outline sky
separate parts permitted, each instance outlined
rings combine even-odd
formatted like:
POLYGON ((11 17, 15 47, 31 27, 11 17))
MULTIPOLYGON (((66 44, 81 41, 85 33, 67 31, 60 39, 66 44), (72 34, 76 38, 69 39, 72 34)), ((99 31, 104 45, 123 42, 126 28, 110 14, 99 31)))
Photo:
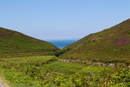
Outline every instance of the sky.
POLYGON ((34 37, 43 40, 76 40, 80 39, 89 34, 98 32, 111 27, 121 22, 130 18, 130 0, 0 0, 0 27, 2 27, 21 32, 32 37, 34 37))

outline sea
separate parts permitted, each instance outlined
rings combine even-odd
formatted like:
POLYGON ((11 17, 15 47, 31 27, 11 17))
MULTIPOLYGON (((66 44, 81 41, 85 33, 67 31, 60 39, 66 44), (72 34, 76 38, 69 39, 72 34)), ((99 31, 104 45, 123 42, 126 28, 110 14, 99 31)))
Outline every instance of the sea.
POLYGON ((51 43, 57 47, 61 49, 68 45, 73 43, 77 41, 78 40, 46 40, 46 41, 51 43))

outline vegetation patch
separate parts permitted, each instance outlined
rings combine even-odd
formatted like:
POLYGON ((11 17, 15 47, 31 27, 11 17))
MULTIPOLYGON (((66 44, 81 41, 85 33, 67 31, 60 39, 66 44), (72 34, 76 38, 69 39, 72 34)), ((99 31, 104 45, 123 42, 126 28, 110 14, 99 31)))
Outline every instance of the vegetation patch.
POLYGON ((62 55, 60 55, 60 58, 73 59, 87 59, 103 61, 116 62, 124 62, 126 61, 130 63, 130 32, 130 21, 129 19, 125 21, 108 29, 106 29, 100 32, 93 34, 89 35, 74 43, 64 48, 70 48, 72 47, 73 49, 67 52, 62 55), (77 43, 81 42, 80 43, 80 44, 77 43), (75 45, 76 44, 78 45, 75 45))
POLYGON ((27 56, 42 55, 54 55, 54 53, 57 49, 58 50, 60 49, 50 43, 34 38, 28 36, 18 32, 11 30, 3 28, 0 27, 0 57, 14 57, 19 56, 17 57, 22 56, 27 56))
POLYGON ((54 56, 32 56, 28 57, 23 57, 5 58, 0 58, 0 73, 6 80, 10 82, 9 85, 12 87, 96 87, 108 87, 106 86, 115 87, 120 87, 118 86, 124 87, 128 87, 130 86, 129 81, 130 76, 130 72, 129 68, 120 67, 120 68, 101 67, 95 66, 84 66, 75 64, 59 62, 56 58, 55 60, 54 56))

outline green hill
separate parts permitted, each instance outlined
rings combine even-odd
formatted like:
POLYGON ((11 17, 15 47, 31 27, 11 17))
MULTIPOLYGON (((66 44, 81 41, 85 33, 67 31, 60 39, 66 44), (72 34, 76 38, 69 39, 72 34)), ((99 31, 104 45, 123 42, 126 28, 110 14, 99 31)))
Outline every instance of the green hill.
POLYGON ((61 58, 65 58, 78 59, 89 59, 94 60, 111 61, 111 60, 118 61, 126 60, 130 61, 130 19, 129 19, 125 21, 108 29, 106 29, 100 32, 93 34, 87 36, 77 42, 68 46, 66 47, 74 47, 73 49, 67 52, 61 56, 61 58), (75 47, 75 43, 79 43, 78 42, 80 42, 80 44, 77 44, 79 45, 75 47))
POLYGON ((94 35, 95 35, 95 33, 93 34, 89 34, 88 36, 84 37, 81 39, 65 47, 62 49, 74 48, 79 45, 81 44, 89 38, 93 36, 94 35))
POLYGON ((35 38, 30 37, 21 33, 11 30, 3 28, 0 27, 0 57, 4 57, 19 56, 25 56, 36 55, 40 55, 51 54, 55 51, 59 49, 50 43, 40 40, 39 40, 35 38))

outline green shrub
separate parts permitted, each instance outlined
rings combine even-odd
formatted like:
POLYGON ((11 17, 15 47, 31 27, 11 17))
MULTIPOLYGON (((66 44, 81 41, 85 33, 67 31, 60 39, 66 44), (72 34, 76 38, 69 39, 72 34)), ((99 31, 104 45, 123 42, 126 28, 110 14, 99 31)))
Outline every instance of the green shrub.
POLYGON ((69 48, 67 49, 59 50, 54 53, 56 57, 58 57, 68 51, 72 49, 69 48))

